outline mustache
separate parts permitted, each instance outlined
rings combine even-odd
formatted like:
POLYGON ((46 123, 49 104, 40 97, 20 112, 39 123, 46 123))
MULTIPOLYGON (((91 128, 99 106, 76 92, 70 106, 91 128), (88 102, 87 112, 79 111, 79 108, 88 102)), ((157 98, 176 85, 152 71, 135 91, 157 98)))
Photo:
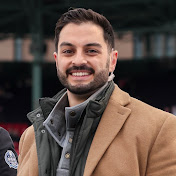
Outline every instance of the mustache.
POLYGON ((96 72, 94 70, 94 69, 85 65, 80 65, 82 66, 73 66, 69 68, 66 70, 66 74, 68 74, 72 71, 75 70, 73 71, 78 70, 80 71, 81 70, 86 70, 91 72, 92 73, 96 72))

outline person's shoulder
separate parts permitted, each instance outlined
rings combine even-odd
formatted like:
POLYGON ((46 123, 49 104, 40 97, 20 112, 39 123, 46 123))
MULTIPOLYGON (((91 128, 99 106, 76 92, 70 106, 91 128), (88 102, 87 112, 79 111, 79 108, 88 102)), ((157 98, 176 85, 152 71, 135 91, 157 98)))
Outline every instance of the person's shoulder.
POLYGON ((33 125, 32 125, 28 127, 23 133, 21 137, 21 138, 25 139, 26 138, 34 138, 34 129, 33 125))
POLYGON ((23 133, 20 138, 20 144, 22 144, 24 142, 28 144, 29 146, 34 142, 35 138, 35 134, 33 125, 32 125, 28 127, 23 133))
MULTIPOLYGON (((142 101, 135 98, 131 97, 131 102, 129 106, 128 106, 131 110, 131 119, 136 122, 140 124, 140 128, 142 129, 146 127, 148 127, 148 129, 161 129, 164 124, 169 124, 168 127, 173 128, 171 127, 172 125, 170 124, 175 124, 176 126, 176 116, 172 114, 160 109, 150 105, 142 101)), ((174 128, 173 129, 174 131, 174 128)))
POLYGON ((0 128, 0 155, 1 161, 0 159, 1 164, 0 173, 3 173, 5 176, 8 172, 9 175, 16 175, 16 170, 18 166, 18 161, 17 163, 18 158, 17 154, 14 148, 13 142, 8 131, 1 127, 0 128))
POLYGON ((2 127, 0 127, 0 135, 8 135, 9 134, 7 130, 2 127))
POLYGON ((130 118, 133 119, 141 121, 142 120, 148 122, 150 121, 155 123, 156 122, 157 124, 157 121, 164 122, 169 116, 169 119, 173 119, 173 121, 176 121, 176 116, 175 116, 172 114, 164 111, 151 105, 147 104, 147 103, 140 100, 129 95, 129 94, 122 90, 116 85, 114 93, 112 96, 113 102, 115 102, 125 107, 126 108, 130 109, 131 113, 130 114, 130 118))
POLYGON ((1 127, 0 128, 0 142, 1 144, 7 142, 13 143, 12 142, 12 140, 9 134, 9 132, 5 129, 1 127))
POLYGON ((148 114, 152 114, 156 116, 162 116, 167 118, 169 115, 169 117, 176 118, 176 116, 170 113, 158 108, 151 105, 147 103, 132 97, 131 98, 131 102, 133 110, 135 109, 139 112, 142 112, 148 114))

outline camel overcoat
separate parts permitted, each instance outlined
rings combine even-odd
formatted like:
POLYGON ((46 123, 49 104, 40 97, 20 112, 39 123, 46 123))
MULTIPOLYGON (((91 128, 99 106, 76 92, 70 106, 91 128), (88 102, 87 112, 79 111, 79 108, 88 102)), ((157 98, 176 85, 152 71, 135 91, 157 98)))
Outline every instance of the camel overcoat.
MULTIPOLYGON (((176 117, 173 115, 146 104, 130 96, 116 86, 111 96, 108 104, 104 112, 96 132, 89 151, 84 172, 84 176, 176 176, 176 117)), ((20 141, 19 152, 20 152, 19 159, 18 176, 38 176, 38 161, 36 148, 36 144, 33 126, 30 126, 23 134, 20 141)))

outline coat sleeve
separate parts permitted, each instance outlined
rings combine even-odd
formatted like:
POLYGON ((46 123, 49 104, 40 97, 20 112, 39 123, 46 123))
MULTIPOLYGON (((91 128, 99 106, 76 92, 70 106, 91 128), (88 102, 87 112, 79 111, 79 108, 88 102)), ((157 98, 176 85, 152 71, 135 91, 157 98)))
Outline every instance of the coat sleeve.
POLYGON ((30 126, 24 131, 20 139, 19 148, 19 154, 18 161, 19 159, 19 164, 17 172, 17 176, 38 176, 38 161, 36 148, 35 137, 33 126, 30 126))
POLYGON ((18 171, 20 169, 20 165, 21 165, 23 158, 22 154, 23 155, 22 147, 23 149, 23 144, 26 132, 27 132, 28 128, 23 132, 23 134, 21 136, 19 144, 19 157, 18 158, 19 162, 18 171))
POLYGON ((168 117, 163 124, 157 136, 150 153, 149 155, 148 162, 147 171, 146 176, 171 176, 176 175, 176 117, 171 115, 171 116, 168 117))
POLYGON ((7 131, 1 127, 0 128, 0 175, 5 176, 16 176, 17 172, 18 162, 18 157, 16 152, 14 148, 13 142, 8 132, 9 131, 7 131))

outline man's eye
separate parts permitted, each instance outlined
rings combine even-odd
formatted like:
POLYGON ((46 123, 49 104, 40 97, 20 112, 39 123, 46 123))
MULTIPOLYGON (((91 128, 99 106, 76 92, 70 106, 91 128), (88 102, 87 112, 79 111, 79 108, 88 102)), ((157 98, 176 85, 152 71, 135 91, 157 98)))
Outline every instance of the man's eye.
POLYGON ((74 52, 71 50, 63 50, 63 53, 68 54, 72 54, 74 52))
POLYGON ((91 50, 87 50, 87 53, 93 54, 98 53, 98 51, 93 49, 89 49, 91 50))

